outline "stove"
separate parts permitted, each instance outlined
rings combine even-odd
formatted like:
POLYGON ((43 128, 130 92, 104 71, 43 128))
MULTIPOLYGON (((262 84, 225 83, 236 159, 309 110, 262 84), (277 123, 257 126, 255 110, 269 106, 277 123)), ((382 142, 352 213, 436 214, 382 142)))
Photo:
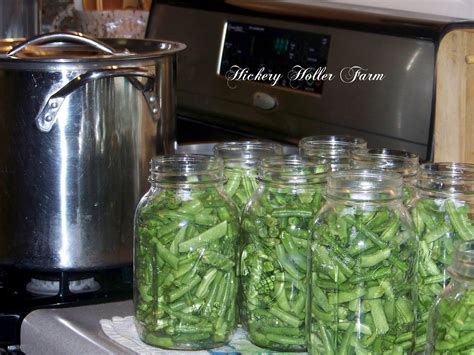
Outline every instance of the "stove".
POLYGON ((22 321, 31 311, 46 308, 60 308, 81 306, 132 299, 132 266, 126 266, 121 268, 87 272, 71 272, 67 271, 49 272, 42 272, 18 269, 13 267, 0 267, 0 352, 5 351, 12 354, 20 353, 20 332, 22 321))
POLYGON ((472 112, 457 103, 469 100, 469 86, 459 80, 459 87, 447 85, 452 78, 467 77, 466 61, 473 49, 466 44, 474 38, 474 23, 456 18, 379 8, 344 4, 340 1, 276 0, 272 1, 250 0, 154 0, 150 14, 146 37, 185 42, 188 48, 179 54, 177 83, 178 143, 232 139, 265 138, 295 145, 303 136, 333 134, 348 134, 366 139, 369 146, 405 150, 418 154, 422 160, 443 159, 465 161, 472 149, 469 139, 457 140, 455 133, 449 140, 445 133, 453 127, 468 127, 472 112), (465 150, 466 157, 459 154, 465 150))

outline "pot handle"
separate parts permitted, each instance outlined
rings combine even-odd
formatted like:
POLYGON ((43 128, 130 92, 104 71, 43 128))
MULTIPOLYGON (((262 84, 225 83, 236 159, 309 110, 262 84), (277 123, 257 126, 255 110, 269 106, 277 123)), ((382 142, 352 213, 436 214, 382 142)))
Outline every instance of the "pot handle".
POLYGON ((144 69, 138 68, 120 68, 116 69, 100 69, 87 72, 76 77, 48 98, 46 103, 35 119, 38 129, 43 132, 50 132, 57 119, 57 114, 62 104, 68 95, 89 82, 105 78, 118 77, 126 77, 132 85, 142 93, 150 110, 152 116, 155 121, 159 119, 160 110, 154 88, 155 80, 155 75, 144 69), (148 79, 144 84, 136 78, 141 77, 148 79))
POLYGON ((83 44, 88 45, 98 50, 107 54, 114 55, 121 54, 112 47, 107 44, 96 39, 78 32, 53 32, 51 33, 43 34, 24 41, 12 48, 7 54, 10 58, 27 47, 33 45, 38 45, 55 42, 71 42, 83 44))

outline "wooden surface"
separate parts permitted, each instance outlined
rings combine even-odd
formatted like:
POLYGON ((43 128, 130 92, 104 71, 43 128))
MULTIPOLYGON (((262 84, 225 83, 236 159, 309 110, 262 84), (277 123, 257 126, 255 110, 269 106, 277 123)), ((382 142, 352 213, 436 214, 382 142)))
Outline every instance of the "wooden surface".
POLYGON ((437 57, 436 72, 436 100, 434 134, 434 161, 452 161, 470 163, 474 163, 474 59, 474 30, 464 29, 457 29, 447 34, 441 41, 437 57))

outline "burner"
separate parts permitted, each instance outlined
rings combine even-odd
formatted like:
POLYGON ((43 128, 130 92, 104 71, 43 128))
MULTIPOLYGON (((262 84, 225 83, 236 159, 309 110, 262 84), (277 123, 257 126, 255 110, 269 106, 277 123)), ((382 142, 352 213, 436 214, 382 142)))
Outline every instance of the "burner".
MULTIPOLYGON (((41 295, 49 296, 53 296, 58 294, 60 290, 60 284, 59 280, 48 280, 33 278, 31 280, 26 286, 26 290, 31 293, 41 295)), ((72 280, 68 282, 70 292, 75 294, 92 292, 96 291, 100 289, 100 284, 92 277, 89 278, 76 280, 72 280)))
POLYGON ((128 265, 118 268, 102 270, 84 271, 58 271, 51 272, 21 269, 0 265, 0 355, 7 346, 20 344, 21 322, 30 312, 43 308, 60 308, 125 300, 132 298, 132 266, 128 265))

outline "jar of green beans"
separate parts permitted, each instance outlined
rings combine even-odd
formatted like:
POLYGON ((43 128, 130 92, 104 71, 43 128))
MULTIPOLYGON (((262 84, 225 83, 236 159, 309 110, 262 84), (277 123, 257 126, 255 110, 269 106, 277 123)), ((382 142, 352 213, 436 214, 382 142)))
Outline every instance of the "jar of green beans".
POLYGON ((401 174, 404 182, 403 193, 403 199, 404 205, 408 208, 413 204, 416 198, 415 185, 416 180, 419 169, 419 156, 416 154, 403 151, 381 148, 375 148, 371 149, 356 149, 351 152, 351 167, 357 169, 365 168, 372 169, 378 169, 395 172, 401 174))
POLYGON ((414 275, 416 245, 417 241, 412 221, 402 202, 402 179, 399 174, 377 170, 346 170, 333 173, 328 177, 326 203, 316 217, 310 248, 308 276, 308 292, 310 301, 307 307, 308 350, 310 354, 408 354, 413 347, 414 335, 413 329, 415 320, 414 275))
POLYGON ((418 199, 415 205, 411 210, 412 217, 420 240, 419 247, 417 280, 418 284, 418 303, 419 319, 417 327, 416 352, 422 352, 426 343, 426 323, 429 313, 434 301, 449 281, 450 275, 447 271, 447 266, 452 264, 453 246, 456 241, 469 241, 474 239, 474 165, 455 163, 430 163, 421 165, 419 177, 416 184, 418 199))
POLYGON ((450 283, 442 292, 430 314, 428 330, 428 342, 425 354, 474 354, 474 242, 470 242, 457 243, 453 255, 453 263, 448 269, 451 279, 450 283))
POLYGON ((351 151, 355 149, 367 148, 367 143, 363 138, 353 137, 349 135, 319 135, 317 136, 310 136, 302 138, 299 143, 299 150, 301 155, 315 157, 329 161, 331 165, 332 171, 351 169, 351 151))
POLYGON ((304 325, 306 297, 307 245, 310 234, 310 227, 312 219, 323 203, 323 194, 329 165, 296 156, 286 156, 262 159, 259 176, 259 187, 246 206, 242 218, 242 232, 244 236, 244 244, 241 259, 241 280, 243 292, 242 309, 242 319, 251 341, 258 346, 278 351, 302 351, 306 350, 304 325))
POLYGON ((224 160, 224 174, 227 180, 224 186, 226 192, 236 204, 240 212, 248 201, 257 187, 257 166, 261 158, 276 156, 280 156, 284 153, 281 145, 273 142, 255 141, 237 141, 235 142, 229 142, 219 143, 214 146, 214 154, 224 160))
POLYGON ((139 335, 144 342, 161 348, 193 350, 212 348, 226 343, 236 324, 237 315, 236 306, 237 282, 236 273, 237 257, 238 215, 234 204, 223 192, 223 168, 221 159, 202 155, 158 156, 151 161, 150 189, 138 204, 135 217, 134 274, 134 300, 136 323, 139 335))

